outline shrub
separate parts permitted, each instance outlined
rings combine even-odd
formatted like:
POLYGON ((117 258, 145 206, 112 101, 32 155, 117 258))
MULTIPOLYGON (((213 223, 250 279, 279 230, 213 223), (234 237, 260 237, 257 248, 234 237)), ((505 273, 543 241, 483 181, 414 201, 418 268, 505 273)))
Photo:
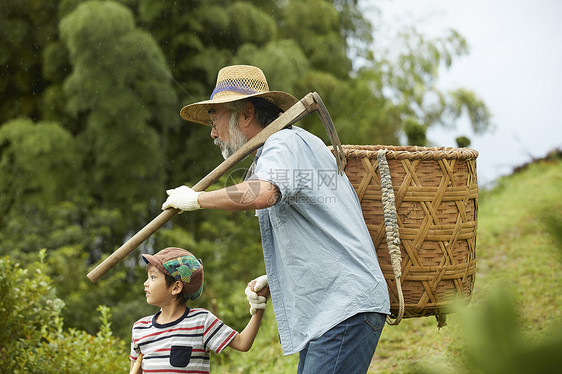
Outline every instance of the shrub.
POLYGON ((45 251, 41 250, 38 260, 23 268, 18 264, 11 261, 9 257, 0 257, 0 318, 4 324, 0 332, 0 373, 76 373, 125 372, 129 365, 127 358, 127 350, 123 341, 113 336, 110 323, 111 315, 108 307, 97 307, 101 314, 101 327, 95 337, 83 331, 72 329, 64 331, 61 313, 64 303, 56 297, 52 281, 46 274, 45 251))

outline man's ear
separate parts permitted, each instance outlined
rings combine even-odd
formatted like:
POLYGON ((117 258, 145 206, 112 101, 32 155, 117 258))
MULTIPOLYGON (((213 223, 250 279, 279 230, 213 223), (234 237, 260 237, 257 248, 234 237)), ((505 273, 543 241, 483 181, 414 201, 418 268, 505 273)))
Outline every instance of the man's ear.
POLYGON ((247 102, 245 107, 242 113, 243 117, 243 120, 248 123, 254 118, 255 114, 255 109, 254 105, 250 102, 247 102))

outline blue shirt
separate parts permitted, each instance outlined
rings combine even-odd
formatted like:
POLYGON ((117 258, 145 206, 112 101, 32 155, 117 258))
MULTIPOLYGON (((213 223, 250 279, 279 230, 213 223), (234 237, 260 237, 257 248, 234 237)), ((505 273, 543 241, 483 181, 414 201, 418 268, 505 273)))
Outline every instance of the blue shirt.
POLYGON ((281 343, 285 356, 301 351, 309 341, 318 337, 339 323, 360 312, 378 312, 388 314, 390 309, 389 297, 386 283, 379 266, 374 246, 364 220, 358 198, 346 175, 338 174, 334 156, 319 138, 300 128, 294 126, 272 134, 256 154, 254 174, 249 178, 268 181, 279 188, 282 196, 274 206, 257 211, 260 226, 265 264, 281 343))

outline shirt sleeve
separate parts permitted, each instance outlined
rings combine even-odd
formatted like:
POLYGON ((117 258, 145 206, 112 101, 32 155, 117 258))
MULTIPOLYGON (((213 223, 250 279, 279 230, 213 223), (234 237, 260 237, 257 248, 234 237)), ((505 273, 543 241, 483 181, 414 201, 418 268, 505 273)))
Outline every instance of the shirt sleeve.
POLYGON ((136 361, 140 353, 140 348, 134 341, 134 339, 131 339, 131 344, 130 357, 129 357, 131 361, 136 361))
POLYGON ((257 179, 269 182, 278 187, 281 194, 281 202, 293 196, 297 193, 301 185, 299 162, 295 152, 296 142, 292 138, 297 136, 293 135, 288 138, 278 138, 273 136, 269 138, 263 146, 263 150, 256 164, 254 174, 251 179, 257 179))
POLYGON ((216 353, 221 353, 238 333, 223 322, 211 313, 209 312, 205 322, 205 330, 203 335, 204 345, 207 349, 214 351, 216 353))

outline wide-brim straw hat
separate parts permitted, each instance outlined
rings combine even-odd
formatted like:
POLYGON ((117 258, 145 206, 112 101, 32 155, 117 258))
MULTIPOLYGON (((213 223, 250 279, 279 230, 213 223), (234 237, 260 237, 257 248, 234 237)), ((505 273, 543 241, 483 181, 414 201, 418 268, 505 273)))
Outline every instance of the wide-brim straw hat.
POLYGON ((280 91, 270 91, 267 81, 263 72, 258 67, 247 65, 233 65, 221 69, 218 74, 216 86, 209 100, 194 103, 183 107, 180 112, 181 117, 188 121, 199 123, 205 125, 209 125, 209 111, 214 104, 221 104, 254 97, 261 97, 271 102, 284 111, 288 109, 296 103, 298 99, 287 93, 280 91))

